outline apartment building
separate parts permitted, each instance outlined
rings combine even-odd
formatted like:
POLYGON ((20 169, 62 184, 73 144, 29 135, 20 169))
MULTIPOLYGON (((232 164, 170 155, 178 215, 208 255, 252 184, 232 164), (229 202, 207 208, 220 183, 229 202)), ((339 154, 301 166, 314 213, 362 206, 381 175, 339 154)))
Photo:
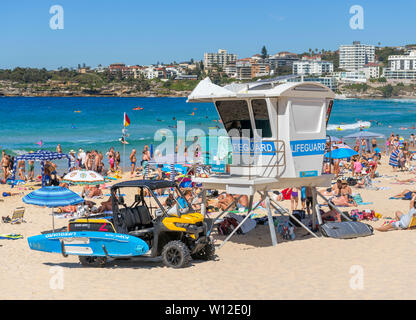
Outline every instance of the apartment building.
POLYGON ((388 67, 384 69, 384 74, 387 79, 413 80, 416 79, 416 51, 410 51, 408 55, 393 55, 388 57, 388 67))
POLYGON ((292 71, 293 69, 293 74, 298 75, 321 75, 327 73, 333 72, 334 68, 333 63, 326 61, 322 61, 320 56, 309 57, 305 56, 299 61, 293 62, 292 71))
POLYGON ((347 71, 352 71, 357 70, 365 65, 369 63, 375 63, 375 46, 362 44, 358 41, 354 41, 352 45, 341 45, 339 48, 339 52, 340 60, 339 67, 347 71))
POLYGON ((225 66, 234 62, 236 62, 237 58, 236 54, 227 53, 227 51, 222 49, 219 49, 217 53, 204 53, 204 67, 205 69, 209 69, 215 66, 218 66, 224 68, 225 66))

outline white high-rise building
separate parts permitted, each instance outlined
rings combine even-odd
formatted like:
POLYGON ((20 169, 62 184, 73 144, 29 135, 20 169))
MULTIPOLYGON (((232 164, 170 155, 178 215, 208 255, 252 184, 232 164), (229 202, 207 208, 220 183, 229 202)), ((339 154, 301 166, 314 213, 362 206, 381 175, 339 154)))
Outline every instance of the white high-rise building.
POLYGON ((365 65, 369 63, 375 63, 375 46, 371 45, 366 45, 362 44, 358 41, 354 41, 352 45, 341 45, 339 49, 339 55, 340 59, 339 68, 349 71, 353 71, 357 70, 361 68, 365 65))
POLYGON ((388 57, 388 67, 384 69, 384 74, 387 79, 416 79, 416 51, 412 51, 407 55, 393 55, 388 57))
POLYGON ((230 54, 226 52, 228 51, 219 48, 218 53, 204 53, 204 68, 211 68, 215 66, 218 66, 223 68, 227 65, 233 63, 235 63, 237 59, 237 55, 235 54, 230 54))
POLYGON ((302 60, 293 62, 293 67, 292 65, 293 74, 298 75, 321 75, 324 73, 329 73, 334 71, 333 63, 326 61, 322 61, 320 57, 303 57, 302 60))

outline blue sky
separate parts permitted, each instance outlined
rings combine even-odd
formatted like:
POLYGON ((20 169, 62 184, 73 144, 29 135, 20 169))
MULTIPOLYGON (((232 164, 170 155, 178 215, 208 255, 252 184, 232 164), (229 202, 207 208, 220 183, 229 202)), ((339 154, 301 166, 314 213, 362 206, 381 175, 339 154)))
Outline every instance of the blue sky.
POLYGON ((191 58, 202 59, 204 52, 215 52, 219 47, 237 54, 241 58, 258 53, 264 44, 270 53, 282 51, 302 52, 312 48, 336 50, 340 44, 346 44, 356 40, 369 44, 400 45, 416 42, 415 36, 416 24, 415 20, 416 0, 366 0, 299 1, 263 0, 250 1, 220 0, 179 0, 173 1, 113 0, 0 0, 0 68, 29 67, 44 67, 48 69, 62 67, 76 67, 78 63, 85 63, 93 67, 118 62, 129 64, 149 64, 158 62, 185 61, 191 58), (351 15, 348 11, 352 5, 361 5, 364 9, 364 30, 353 30, 348 26, 351 15), (48 11, 52 5, 61 5, 64 10, 64 30, 51 30, 48 24, 52 16, 48 11))

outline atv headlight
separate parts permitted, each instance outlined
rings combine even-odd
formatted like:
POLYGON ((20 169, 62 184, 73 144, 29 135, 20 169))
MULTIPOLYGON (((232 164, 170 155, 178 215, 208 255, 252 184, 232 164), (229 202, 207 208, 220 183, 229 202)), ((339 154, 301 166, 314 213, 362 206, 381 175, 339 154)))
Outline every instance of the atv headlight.
POLYGON ((175 223, 175 227, 176 226, 180 228, 185 228, 186 229, 189 225, 190 224, 180 223, 175 223))

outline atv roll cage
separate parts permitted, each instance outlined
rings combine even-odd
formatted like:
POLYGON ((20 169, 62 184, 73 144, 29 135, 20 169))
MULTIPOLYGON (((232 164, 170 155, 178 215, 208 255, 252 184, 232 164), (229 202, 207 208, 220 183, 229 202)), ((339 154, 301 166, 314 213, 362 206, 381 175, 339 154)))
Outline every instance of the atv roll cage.
MULTIPOLYGON (((168 215, 167 211, 154 193, 155 190, 162 189, 173 188, 176 192, 186 203, 190 211, 192 211, 192 206, 186 199, 177 184, 173 182, 164 180, 136 180, 132 181, 127 181, 115 184, 111 188, 111 194, 113 210, 114 216, 119 211, 118 205, 124 205, 122 206, 127 207, 124 203, 124 198, 121 194, 121 188, 139 188, 140 193, 135 196, 135 202, 129 207, 133 207, 139 205, 145 206, 150 209, 145 200, 144 191, 146 189, 150 195, 155 201, 159 208, 163 212, 162 217, 168 215)), ((174 201, 180 208, 184 209, 177 200, 175 197, 174 201)), ((181 215, 180 210, 178 210, 177 214, 180 218, 181 215)), ((114 217, 116 220, 118 219, 114 217)))

